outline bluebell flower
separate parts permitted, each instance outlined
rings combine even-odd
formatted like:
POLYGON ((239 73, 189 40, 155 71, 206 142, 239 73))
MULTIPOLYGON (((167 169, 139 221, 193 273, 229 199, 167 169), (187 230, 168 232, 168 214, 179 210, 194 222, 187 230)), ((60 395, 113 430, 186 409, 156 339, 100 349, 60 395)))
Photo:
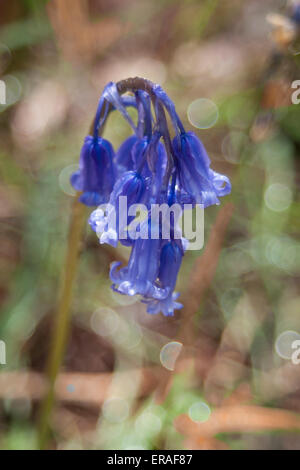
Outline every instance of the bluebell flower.
POLYGON ((160 256, 161 240, 148 238, 146 239, 139 238, 134 242, 128 264, 129 265, 118 270, 121 263, 117 262, 112 263, 110 271, 110 277, 113 283, 112 287, 117 292, 131 296, 136 295, 140 295, 145 298, 160 299, 167 298, 170 288, 158 286, 155 281, 158 277, 160 256))
POLYGON ((217 173, 210 169, 210 160, 203 144, 193 132, 186 132, 178 136, 173 139, 173 144, 176 157, 176 162, 178 169, 178 176, 180 184, 185 193, 191 196, 198 204, 202 204, 206 207, 215 204, 219 204, 219 197, 229 194, 231 190, 231 185, 229 179, 225 176, 217 173))
POLYGON ((95 138, 88 135, 85 139, 84 144, 81 150, 79 166, 79 170, 71 175, 70 181, 75 190, 82 192, 79 199, 83 204, 90 206, 95 206, 104 203, 108 201, 115 182, 115 171, 113 165, 113 159, 114 153, 113 148, 109 141, 99 137, 95 138))
POLYGON ((149 172, 145 171, 146 169, 145 167, 147 151, 149 145, 149 141, 148 137, 144 136, 143 138, 137 139, 131 150, 131 154, 134 168, 138 169, 144 177, 145 176, 149 176, 149 172))
POLYGON ((103 208, 98 209, 91 214, 89 221, 92 228, 100 237, 100 244, 106 243, 116 247, 118 243, 120 232, 121 234, 121 241, 124 244, 131 244, 130 240, 127 240, 127 235, 126 233, 128 224, 133 220, 133 216, 129 216, 125 213, 120 212, 120 197, 126 197, 126 209, 132 205, 141 202, 144 193, 146 188, 146 184, 144 179, 140 174, 135 171, 127 171, 116 182, 110 197, 109 203, 106 212, 103 208), (101 237, 99 232, 103 232, 101 237))
MULTIPOLYGON (((166 170, 167 160, 167 154, 164 146, 161 141, 161 137, 159 133, 154 133, 151 140, 150 139, 147 155, 147 165, 144 167, 148 170, 149 174, 155 175, 158 183, 158 185, 162 183, 164 175, 166 170)), ((160 188, 157 186, 157 190, 160 188)))
POLYGON ((180 204, 183 209, 184 209, 185 205, 189 205, 193 207, 194 207, 196 203, 195 198, 191 195, 187 193, 181 188, 178 185, 175 190, 175 197, 176 203, 180 204))
POLYGON ((116 153, 115 162, 116 167, 119 175, 122 175, 125 171, 134 170, 134 163, 133 158, 132 151, 135 146, 139 141, 138 137, 136 135, 132 135, 123 142, 116 153))
POLYGON ((149 203, 153 202, 150 194, 158 194, 162 184, 164 174, 166 170, 167 156, 165 148, 160 139, 160 134, 156 131, 152 136, 150 140, 146 137, 137 141, 132 150, 132 155, 135 167, 140 169, 142 175, 146 178, 151 178, 151 190, 149 196, 149 203))
POLYGON ((161 312, 166 316, 170 316, 174 315, 174 310, 183 308, 181 304, 176 301, 180 294, 174 292, 178 274, 181 264, 184 251, 181 240, 172 240, 162 246, 160 258, 160 265, 158 275, 158 284, 163 288, 168 290, 168 295, 163 299, 146 300, 148 313, 155 314, 161 312))
POLYGON ((132 248, 127 266, 121 267, 121 263, 116 262, 111 265, 110 276, 113 290, 125 295, 139 295, 147 305, 147 311, 152 314, 162 313, 167 316, 174 314, 174 310, 183 307, 177 300, 179 294, 174 292, 178 274, 188 242, 182 236, 177 210, 173 204, 178 203, 180 215, 186 204, 193 207, 197 204, 202 204, 207 207, 213 204, 219 204, 219 198, 230 193, 231 186, 228 178, 210 169, 211 162, 202 143, 194 133, 185 130, 172 101, 161 87, 143 79, 136 78, 125 80, 118 84, 111 82, 105 87, 99 101, 94 121, 93 136, 87 136, 81 151, 79 170, 72 175, 71 182, 74 188, 81 192, 80 201, 91 206, 95 205, 99 206, 90 216, 89 223, 100 239, 100 243, 107 243, 115 247, 119 242, 132 248), (135 133, 123 142, 114 156, 112 145, 106 140, 98 136, 101 132, 110 112, 115 110, 121 113, 135 133), (141 222, 139 216, 136 221, 134 215, 128 213, 128 209, 137 204, 143 204, 146 219, 141 222), (127 111, 127 106, 135 106, 138 116, 136 124, 127 111), (175 137, 171 140, 166 112, 171 117, 172 133, 175 137), (132 92, 132 96, 120 96, 128 90, 132 92), (166 206, 159 208, 153 204, 166 206))

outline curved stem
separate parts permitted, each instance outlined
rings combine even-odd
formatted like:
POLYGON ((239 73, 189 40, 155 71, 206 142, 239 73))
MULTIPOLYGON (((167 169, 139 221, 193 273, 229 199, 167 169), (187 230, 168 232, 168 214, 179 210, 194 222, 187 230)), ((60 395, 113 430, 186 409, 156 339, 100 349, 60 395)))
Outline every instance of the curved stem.
POLYGON ((138 77, 133 78, 129 78, 121 81, 117 83, 117 89, 120 94, 130 91, 134 92, 138 90, 142 90, 148 93, 153 103, 156 114, 157 119, 159 122, 167 153, 168 157, 166 172, 164 177, 163 186, 166 188, 171 175, 174 164, 174 158, 172 148, 171 140, 169 135, 165 113, 162 104, 164 104, 159 97, 155 94, 155 84, 148 80, 138 77))
MULTIPOLYGON (((51 416, 55 398, 55 382, 63 360, 69 336, 71 321, 71 308, 73 288, 76 279, 80 249, 80 245, 85 224, 85 219, 86 207, 78 200, 81 193, 77 193, 74 201, 72 205, 67 246, 67 251, 62 276, 61 289, 55 316, 46 371, 48 382, 48 389, 39 411, 38 424, 38 444, 40 449, 44 449, 47 446, 51 416)), ((90 128, 90 133, 92 133, 94 128, 94 120, 90 128)), ((100 131, 103 131, 103 124, 100 131)))
POLYGON ((42 403, 39 416, 38 437, 40 449, 44 449, 47 444, 48 440, 49 422, 54 402, 54 391, 56 378, 63 360, 64 355, 68 339, 71 322, 71 305, 74 282, 76 278, 80 243, 85 223, 85 206, 79 202, 77 197, 72 206, 71 218, 70 222, 68 244, 62 280, 62 285, 52 333, 52 341, 50 345, 50 352, 46 372, 48 380, 48 391, 42 403))

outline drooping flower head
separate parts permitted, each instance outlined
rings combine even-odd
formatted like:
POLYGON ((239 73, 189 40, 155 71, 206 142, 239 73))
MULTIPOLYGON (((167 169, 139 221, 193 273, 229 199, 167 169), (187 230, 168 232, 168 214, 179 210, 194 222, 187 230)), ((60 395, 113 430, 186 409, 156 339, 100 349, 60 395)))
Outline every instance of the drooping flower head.
MULTIPOLYGON (((107 95, 110 97, 112 109, 118 109, 123 115, 135 131, 135 127, 131 119, 126 110, 126 106, 131 106, 136 105, 132 99, 128 100, 120 97, 116 91, 115 84, 108 84, 105 88, 103 94, 100 99, 94 121, 94 133, 86 137, 80 154, 79 169, 71 175, 70 181, 75 190, 82 192, 79 200, 87 206, 96 206, 100 204, 108 202, 117 177, 119 172, 118 165, 116 165, 113 147, 110 142, 98 136, 99 128, 104 122, 108 114, 109 105, 105 98, 107 95)), ((120 166, 122 163, 122 159, 119 157, 121 161, 120 166)))
POLYGON ((198 204, 202 204, 206 207, 215 204, 219 204, 219 197, 224 196, 230 193, 231 187, 229 179, 225 176, 217 173, 210 169, 210 160, 205 149, 203 144, 193 132, 186 132, 174 138, 173 143, 175 153, 177 158, 178 174, 180 186, 186 194, 192 197, 198 204))
MULTIPOLYGON (((128 171, 121 176, 117 181, 110 196, 109 202, 105 213, 104 209, 99 208, 91 214, 89 222, 94 231, 99 233, 100 244, 107 243, 115 247, 116 247, 119 240, 119 236, 120 232, 124 235, 127 227, 133 219, 133 215, 128 217, 125 211, 127 211, 127 207, 141 202, 143 196, 146 189, 146 184, 144 179, 137 171, 128 171), (122 199, 126 198, 126 209, 122 212, 122 199)), ((123 237, 120 241, 124 244, 129 244, 127 237, 123 237)))
POLYGON ((80 201, 89 206, 95 206, 104 203, 108 201, 115 182, 115 170, 113 164, 113 158, 114 152, 112 146, 109 141, 98 137, 87 136, 81 150, 79 166, 79 170, 71 175, 71 184, 77 191, 81 191, 80 201))
POLYGON ((180 294, 174 292, 178 273, 179 271, 184 253, 183 246, 181 240, 172 240, 162 246, 160 257, 160 266, 158 274, 158 282, 162 287, 168 291, 168 295, 162 299, 153 299, 150 301, 144 301, 148 304, 147 308, 147 312, 153 314, 159 313, 160 311, 166 316, 172 316, 174 313, 174 309, 178 309, 182 308, 182 304, 175 302, 180 294))
POLYGON ((139 238, 135 242, 132 249, 129 261, 127 266, 117 270, 121 263, 117 262, 112 264, 110 272, 110 277, 113 283, 113 289, 119 293, 132 296, 139 295, 147 299, 162 299, 167 297, 169 293, 169 288, 160 286, 155 282, 158 276, 160 263, 160 258, 161 240, 148 238, 146 239, 139 238))
POLYGON ((106 86, 100 98, 95 117, 92 134, 86 138, 81 152, 79 170, 72 175, 71 182, 75 189, 81 192, 80 201, 89 206, 99 206, 90 216, 89 223, 98 236, 101 244, 106 243, 116 247, 119 242, 132 248, 127 267, 117 262, 113 263, 110 270, 112 289, 124 295, 138 295, 147 305, 147 311, 152 314, 162 313, 166 316, 173 315, 175 310, 183 306, 176 301, 180 294, 174 292, 178 274, 187 245, 178 224, 173 208, 177 205, 182 213, 186 203, 193 207, 198 203, 205 207, 220 203, 219 198, 230 193, 231 187, 229 179, 211 169, 211 162, 201 141, 194 133, 186 131, 176 111, 174 104, 162 88, 144 79, 135 78, 116 83, 111 82, 106 86), (100 136, 102 129, 108 118, 111 111, 119 111, 133 131, 133 135, 127 138, 115 153, 111 144, 100 136), (127 110, 128 106, 136 108, 138 118, 136 123, 127 110), (174 138, 171 139, 166 113, 170 116, 174 138), (139 218, 134 210, 138 206, 143 208, 143 219, 139 218), (159 206, 158 215, 152 210, 154 206, 159 206), (131 96, 122 94, 129 91, 131 96))
POLYGON ((136 135, 132 135, 123 142, 119 148, 116 154, 115 161, 116 168, 119 176, 124 172, 129 171, 134 169, 133 152, 132 152, 134 147, 139 141, 136 135))

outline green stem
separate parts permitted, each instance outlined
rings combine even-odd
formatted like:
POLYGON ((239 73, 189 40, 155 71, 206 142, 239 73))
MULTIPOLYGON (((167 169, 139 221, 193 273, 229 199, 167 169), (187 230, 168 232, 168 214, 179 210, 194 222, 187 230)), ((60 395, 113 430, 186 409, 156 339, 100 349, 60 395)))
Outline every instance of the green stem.
POLYGON ((64 355, 68 339, 70 327, 72 293, 78 265, 80 243, 85 222, 85 206, 78 201, 78 195, 73 203, 71 217, 69 232, 68 245, 62 281, 62 286, 57 309, 52 336, 52 340, 47 367, 48 389, 47 393, 41 405, 39 419, 38 434, 39 448, 43 449, 47 446, 49 429, 49 423, 54 402, 54 391, 56 378, 63 360, 64 355))

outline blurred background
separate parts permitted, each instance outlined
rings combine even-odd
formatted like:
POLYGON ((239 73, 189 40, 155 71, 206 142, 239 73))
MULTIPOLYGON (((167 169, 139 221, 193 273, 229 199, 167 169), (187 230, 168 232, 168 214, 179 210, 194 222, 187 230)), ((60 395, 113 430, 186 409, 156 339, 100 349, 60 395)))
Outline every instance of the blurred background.
MULTIPOLYGON (((96 109, 98 98, 106 82, 139 75, 161 84, 172 99, 187 128, 196 132, 206 145, 214 169, 231 177, 233 194, 205 212, 205 248, 186 253, 177 286, 185 307, 172 318, 148 315, 140 301, 111 292, 108 274, 111 261, 128 259, 128 250, 100 246, 94 232, 86 225, 72 307, 72 327, 63 365, 56 384, 56 399, 51 422, 50 449, 300 449, 300 353, 300 305, 299 194, 295 191, 299 183, 300 106, 292 103, 293 81, 300 79, 299 12, 296 2, 276 0, 227 0, 50 0, 9 0, 0 3, 0 219, 0 448, 5 449, 37 449, 37 414, 45 389, 44 374, 65 252, 71 206, 75 196, 68 177, 77 168, 80 148, 96 109)), ((104 134, 116 148, 130 132, 127 122, 113 112, 104 134)))

